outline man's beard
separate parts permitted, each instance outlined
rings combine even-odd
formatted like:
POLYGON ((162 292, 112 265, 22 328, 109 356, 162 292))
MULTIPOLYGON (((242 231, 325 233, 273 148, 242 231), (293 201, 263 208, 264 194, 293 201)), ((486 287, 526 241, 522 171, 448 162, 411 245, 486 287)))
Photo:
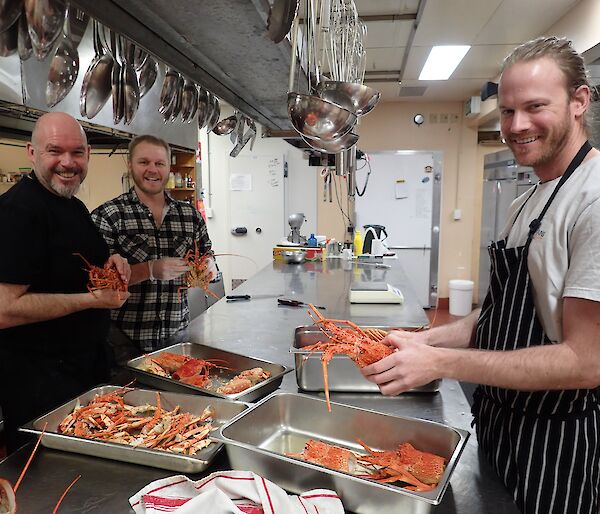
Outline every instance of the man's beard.
POLYGON ((76 195, 80 188, 81 184, 77 184, 73 186, 67 186, 60 184, 56 184, 51 182, 50 186, 55 193, 59 196, 64 198, 69 199, 76 195))
POLYGON ((521 155, 518 149, 519 145, 515 143, 511 143, 508 145, 513 151, 518 164, 535 168, 545 165, 551 162, 561 153, 568 141, 571 134, 572 128, 568 118, 568 112, 566 112, 559 125, 557 125, 551 130, 542 135, 547 138, 544 142, 539 155, 535 156, 521 155))
MULTIPOLYGON (((61 183, 60 179, 54 180, 53 179, 55 175, 61 175, 55 170, 53 170, 53 174, 49 184, 50 188, 59 196, 67 199, 71 199, 79 191, 81 184, 81 180, 80 178, 79 183, 71 185, 66 185, 61 183)), ((81 177, 81 169, 75 169, 76 176, 81 177)))
POLYGON ((159 180, 160 184, 161 184, 160 191, 155 191, 148 188, 144 182, 144 177, 139 178, 136 176, 130 173, 130 177, 131 176, 134 183, 138 188, 140 190, 148 195, 161 194, 163 193, 168 180, 168 176, 163 179, 159 180))

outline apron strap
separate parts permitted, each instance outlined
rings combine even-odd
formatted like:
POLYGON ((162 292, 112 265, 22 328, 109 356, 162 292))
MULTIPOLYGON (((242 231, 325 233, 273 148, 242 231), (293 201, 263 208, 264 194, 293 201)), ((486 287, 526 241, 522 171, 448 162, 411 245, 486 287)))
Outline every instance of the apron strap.
POLYGON ((527 250, 535 233, 536 233, 540 226, 543 218, 555 197, 560 189, 566 182, 583 161, 585 157, 593 147, 591 145, 587 139, 570 163, 545 205, 540 214, 536 219, 532 220, 529 226, 529 232, 526 244, 526 248, 527 250))

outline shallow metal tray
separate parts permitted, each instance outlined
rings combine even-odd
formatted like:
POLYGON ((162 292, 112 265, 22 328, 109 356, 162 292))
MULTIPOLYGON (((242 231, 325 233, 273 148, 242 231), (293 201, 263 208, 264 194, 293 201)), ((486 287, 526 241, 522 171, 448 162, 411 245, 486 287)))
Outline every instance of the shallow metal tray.
POLYGON ((209 395, 221 398, 251 402, 263 397, 277 389, 281 383, 284 375, 292 370, 289 367, 263 360, 245 356, 201 344, 183 342, 145 355, 128 361, 127 366, 136 376, 140 382, 160 389, 178 392, 209 395), (220 380, 225 382, 231 379, 242 371, 256 367, 260 367, 270 372, 271 377, 239 393, 225 395, 212 390, 198 387, 169 378, 156 375, 137 368, 147 356, 154 356, 166 351, 206 360, 225 361, 228 369, 218 369, 211 372, 211 376, 217 376, 220 380))
MULTIPOLYGON (((321 360, 322 352, 314 352, 304 351, 304 347, 320 342, 326 341, 326 336, 314 325, 296 327, 293 344, 289 351, 294 354, 296 375, 296 379, 299 389, 306 391, 324 391, 323 372, 321 360)), ((328 367, 328 380, 329 390, 333 392, 380 392, 377 385, 365 379, 358 368, 350 358, 345 355, 334 355, 328 367)), ((425 392, 430 393, 439 391, 441 380, 436 380, 406 392, 425 392)), ((398 327, 370 326, 365 328, 389 331, 398 327)))
POLYGON ((361 514, 372 514, 386 512, 408 512, 418 514, 430 513, 431 505, 439 504, 448 485, 450 477, 469 436, 467 431, 420 419, 388 415, 332 402, 332 413, 328 413, 325 401, 311 396, 294 393, 275 392, 223 425, 213 438, 224 442, 232 469, 250 470, 271 480, 291 492, 299 493, 314 488, 328 488, 336 491, 342 500, 345 509, 361 514), (365 453, 355 438, 360 438, 377 451, 394 449, 402 442, 409 442, 419 449, 435 453, 448 459, 446 469, 437 487, 430 492, 413 492, 391 484, 382 484, 285 456, 285 453, 301 453, 307 440, 313 438, 365 453))
MULTIPOLYGON (((221 443, 215 442, 192 456, 181 455, 156 449, 136 448, 127 445, 77 437, 58 433, 58 426, 66 416, 72 412, 78 401, 84 406, 97 395, 103 395, 121 388, 116 386, 107 385, 92 389, 47 414, 42 416, 20 428, 24 432, 39 434, 47 422, 46 431, 42 439, 42 445, 50 448, 137 464, 186 473, 195 473, 203 471, 209 466, 222 447, 221 443)), ((210 404, 215 410, 215 419, 212 424, 217 427, 240 413, 249 406, 245 403, 194 395, 160 392, 162 408, 171 410, 177 405, 181 406, 182 411, 199 414, 210 404)), ((123 395, 126 403, 134 406, 148 404, 156 405, 156 391, 132 389, 123 395)))

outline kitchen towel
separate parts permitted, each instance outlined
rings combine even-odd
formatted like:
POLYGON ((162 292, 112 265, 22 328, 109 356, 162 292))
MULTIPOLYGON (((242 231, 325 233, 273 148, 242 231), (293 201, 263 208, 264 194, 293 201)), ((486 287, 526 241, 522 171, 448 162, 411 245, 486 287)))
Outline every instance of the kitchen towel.
POLYGON ((249 471, 221 471, 212 474, 198 481, 193 481, 183 475, 172 476, 152 482, 131 497, 129 501, 136 514, 155 514, 169 512, 180 514, 191 514, 201 512, 209 512, 213 514, 343 514, 344 510, 340 499, 334 491, 319 489, 308 491, 300 495, 289 495, 277 485, 249 471))

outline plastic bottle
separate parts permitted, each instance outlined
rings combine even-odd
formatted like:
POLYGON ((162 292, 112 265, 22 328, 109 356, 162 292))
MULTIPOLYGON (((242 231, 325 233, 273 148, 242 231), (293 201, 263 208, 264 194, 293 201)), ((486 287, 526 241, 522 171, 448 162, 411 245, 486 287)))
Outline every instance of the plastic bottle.
POLYGON ((166 186, 166 188, 171 189, 175 188, 175 176, 173 172, 170 172, 166 186))
POLYGON ((354 242, 354 254, 357 256, 362 254, 363 246, 363 241, 361 233, 359 229, 355 229, 354 242))
POLYGON ((307 245, 310 247, 317 247, 318 245, 317 240, 315 237, 314 233, 311 233, 311 234, 307 241, 307 245))
POLYGON ((175 175, 175 186, 176 188, 180 188, 184 187, 183 178, 181 174, 182 173, 176 172, 175 175))

